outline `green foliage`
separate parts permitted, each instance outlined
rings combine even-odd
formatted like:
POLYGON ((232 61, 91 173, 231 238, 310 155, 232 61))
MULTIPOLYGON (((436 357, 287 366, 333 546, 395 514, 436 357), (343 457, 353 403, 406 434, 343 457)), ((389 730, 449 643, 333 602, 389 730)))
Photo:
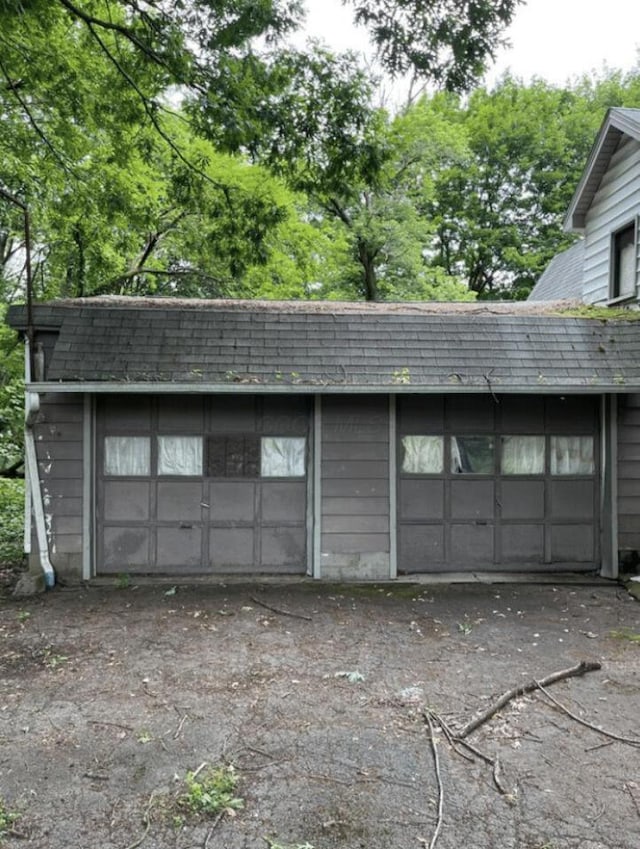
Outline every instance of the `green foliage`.
POLYGON ((486 69, 486 62, 493 57, 497 47, 504 43, 502 33, 512 20, 516 8, 522 0, 415 0, 411 2, 389 2, 385 0, 347 0, 356 10, 356 20, 369 28, 383 65, 393 76, 410 72, 419 78, 426 78, 448 91, 467 91, 486 69))
POLYGON ((4 799, 0 796, 0 839, 1 839, 11 832, 13 824, 19 819, 19 813, 11 811, 7 809, 4 799))
POLYGON ((180 808, 192 815, 204 815, 213 816, 223 813, 234 813, 244 807, 244 800, 235 795, 239 781, 239 777, 232 765, 227 766, 209 767, 198 773, 188 772, 185 779, 186 791, 178 798, 177 803, 180 808))
POLYGON ((0 478, 0 564, 7 566, 19 564, 23 556, 24 493, 24 481, 16 479, 0 478))
POLYGON ((465 137, 466 153, 457 161, 443 162, 435 179, 433 197, 427 200, 424 212, 434 225, 436 235, 431 263, 466 281, 469 288, 485 298, 525 298, 549 260, 576 239, 562 231, 562 222, 597 131, 608 106, 640 106, 640 70, 627 75, 609 71, 598 77, 584 78, 561 87, 539 80, 527 85, 506 75, 492 90, 476 89, 467 100, 441 95, 430 98, 430 107, 439 111, 465 137))

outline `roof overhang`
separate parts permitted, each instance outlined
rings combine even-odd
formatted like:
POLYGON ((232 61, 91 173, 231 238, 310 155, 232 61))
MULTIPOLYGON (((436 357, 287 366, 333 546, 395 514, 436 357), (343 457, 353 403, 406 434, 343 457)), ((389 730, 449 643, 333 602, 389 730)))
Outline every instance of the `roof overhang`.
POLYGON ((640 110, 610 108, 607 114, 592 148, 587 164, 574 194, 564 221, 564 229, 568 232, 583 232, 586 222, 586 216, 603 176, 607 169, 612 156, 624 134, 640 142, 640 110))
POLYGON ((410 384, 390 385, 336 384, 296 384, 268 385, 251 383, 221 384, 189 383, 180 384, 164 382, 160 383, 143 382, 111 383, 104 382, 68 383, 34 382, 26 385, 26 391, 41 394, 128 394, 181 395, 217 394, 300 395, 373 394, 377 395, 424 394, 475 394, 504 395, 509 394, 552 395, 566 395, 570 394, 591 395, 623 394, 640 391, 640 382, 610 385, 578 384, 517 384, 503 385, 498 380, 494 382, 421 385, 410 384))

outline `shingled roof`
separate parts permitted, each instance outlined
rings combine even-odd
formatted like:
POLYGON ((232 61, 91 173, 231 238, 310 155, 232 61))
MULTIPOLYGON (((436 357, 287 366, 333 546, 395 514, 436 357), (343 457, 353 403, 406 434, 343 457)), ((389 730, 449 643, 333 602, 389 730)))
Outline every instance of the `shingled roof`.
MULTIPOLYGON (((170 391, 337 392, 341 391, 542 392, 637 391, 640 386, 640 323, 576 318, 558 314, 558 303, 482 304, 351 304, 328 302, 189 301, 99 298, 55 302, 34 307, 35 327, 58 333, 47 368, 47 387, 56 384, 56 391, 139 391, 170 391)), ((9 324, 24 331, 26 316, 23 306, 9 310, 9 324)))
POLYGON ((532 290, 528 298, 529 301, 546 301, 561 298, 580 300, 582 296, 584 257, 584 240, 580 240, 569 248, 553 257, 532 290))

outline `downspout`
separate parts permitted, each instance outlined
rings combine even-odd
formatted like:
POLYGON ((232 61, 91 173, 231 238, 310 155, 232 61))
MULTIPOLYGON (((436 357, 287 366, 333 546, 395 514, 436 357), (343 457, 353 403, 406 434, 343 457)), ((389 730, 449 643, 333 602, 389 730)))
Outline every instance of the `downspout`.
MULTIPOLYGON (((33 426, 40 407, 39 394, 29 391, 29 385, 31 381, 31 361, 30 341, 28 336, 25 340, 25 382, 26 390, 24 439, 25 443, 25 467, 27 487, 27 497, 30 501, 36 528, 40 562, 44 577, 45 587, 49 589, 55 586, 55 573, 50 559, 43 500, 38 470, 38 464, 33 426)), ((30 534, 28 523, 25 529, 25 540, 30 534)))

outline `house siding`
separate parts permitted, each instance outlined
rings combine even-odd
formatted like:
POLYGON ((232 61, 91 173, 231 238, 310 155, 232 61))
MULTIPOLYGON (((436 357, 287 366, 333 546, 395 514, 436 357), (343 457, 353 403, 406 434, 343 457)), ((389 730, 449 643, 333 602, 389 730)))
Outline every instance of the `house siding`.
POLYGON ((621 552, 640 552, 640 394, 631 394, 621 401, 619 409, 618 428, 618 546, 621 552))
MULTIPOLYGON (((34 428, 34 434, 39 474, 51 560, 57 573, 77 576, 82 573, 83 531, 82 523, 83 509, 83 428, 84 404, 82 396, 49 394, 42 397, 40 410, 34 428)), ((32 545, 32 560, 37 561, 37 542, 32 545)))
MULTIPOLYGON (((586 218, 583 296, 584 301, 591 304, 608 302, 609 298, 611 247, 611 237, 614 232, 633 221, 640 213, 640 143, 628 137, 623 137, 600 184, 586 218)), ((636 260, 636 275, 640 264, 638 254, 636 260)))
POLYGON ((325 398, 322 403, 321 446, 321 557, 320 570, 322 578, 388 578, 390 574, 390 519, 389 402, 386 396, 373 397, 325 398))

